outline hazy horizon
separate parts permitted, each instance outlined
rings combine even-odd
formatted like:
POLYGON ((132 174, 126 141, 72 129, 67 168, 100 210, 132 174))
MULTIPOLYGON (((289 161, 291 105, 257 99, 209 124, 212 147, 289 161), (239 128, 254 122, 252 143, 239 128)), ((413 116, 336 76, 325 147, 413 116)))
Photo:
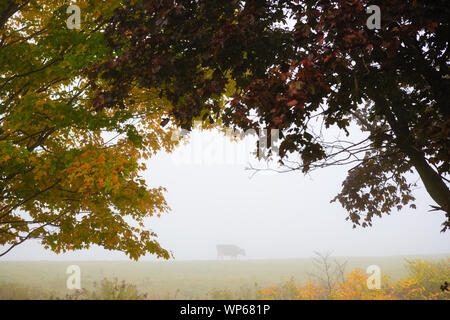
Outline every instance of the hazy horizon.
MULTIPOLYGON (((245 249, 247 253, 245 259, 292 258, 312 257, 314 251, 331 252, 335 256, 380 256, 446 254, 450 253, 450 232, 441 233, 441 224, 444 220, 444 213, 428 212, 433 202, 422 185, 415 191, 417 210, 407 208, 373 220, 373 227, 352 229, 352 223, 345 220, 347 214, 339 204, 329 202, 339 191, 349 167, 330 167, 314 171, 306 176, 299 172, 283 173, 261 172, 252 177, 250 172, 245 170, 247 163, 242 155, 247 156, 253 145, 246 149, 244 141, 233 143, 214 132, 193 132, 190 144, 178 148, 174 154, 160 153, 150 160, 144 177, 151 187, 162 186, 167 188, 166 199, 172 210, 167 214, 147 220, 147 225, 159 235, 158 239, 163 247, 173 252, 176 260, 216 260, 216 244, 224 243, 235 244, 245 249)), ((0 261, 22 260, 128 260, 124 254, 93 247, 88 250, 76 251, 58 255, 44 249, 33 240, 16 247, 0 261)), ((152 256, 147 255, 140 260, 155 260, 152 256)))

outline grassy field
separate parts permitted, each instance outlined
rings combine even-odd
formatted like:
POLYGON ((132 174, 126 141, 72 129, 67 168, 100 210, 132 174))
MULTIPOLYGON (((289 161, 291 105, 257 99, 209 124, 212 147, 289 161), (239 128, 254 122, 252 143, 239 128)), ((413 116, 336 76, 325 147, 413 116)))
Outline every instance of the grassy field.
MULTIPOLYGON (((61 297, 71 292, 66 287, 66 268, 72 264, 80 266, 81 270, 82 287, 91 289, 94 282, 98 282, 105 278, 123 280, 127 283, 135 285, 140 292, 148 294, 149 298, 189 299, 204 298, 216 290, 229 290, 242 293, 247 291, 279 284, 292 278, 297 283, 301 284, 314 279, 310 276, 319 272, 310 258, 303 259, 247 260, 201 261, 165 261, 143 262, 109 261, 95 261, 51 262, 47 261, 27 262, 0 262, 0 287, 10 283, 45 292, 54 297, 61 297)), ((391 280, 397 280, 406 275, 406 270, 404 265, 405 259, 422 259, 430 261, 437 260, 450 255, 428 255, 422 256, 364 257, 343 257, 335 258, 340 262, 347 261, 346 272, 358 267, 365 271, 369 265, 378 265, 383 273, 389 275, 391 280)))

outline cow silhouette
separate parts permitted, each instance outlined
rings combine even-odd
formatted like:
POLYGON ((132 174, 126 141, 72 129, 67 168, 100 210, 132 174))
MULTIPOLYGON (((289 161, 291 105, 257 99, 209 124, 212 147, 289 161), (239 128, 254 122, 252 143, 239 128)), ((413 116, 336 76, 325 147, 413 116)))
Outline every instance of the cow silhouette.
POLYGON ((220 244, 216 245, 217 253, 217 257, 218 259, 222 258, 222 260, 225 256, 229 256, 231 258, 235 258, 235 259, 240 255, 246 256, 246 255, 245 251, 241 248, 235 245, 231 245, 220 244))

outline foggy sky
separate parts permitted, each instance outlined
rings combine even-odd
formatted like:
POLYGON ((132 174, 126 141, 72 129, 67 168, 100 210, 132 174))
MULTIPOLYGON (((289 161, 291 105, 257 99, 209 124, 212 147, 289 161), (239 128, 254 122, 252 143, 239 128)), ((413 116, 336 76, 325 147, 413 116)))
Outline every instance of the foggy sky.
MULTIPOLYGON (((190 144, 180 147, 173 155, 162 152, 149 161, 145 177, 151 187, 162 186, 167 188, 166 199, 172 210, 160 218, 149 218, 147 225, 156 232, 163 247, 173 252, 176 260, 193 259, 216 259, 215 244, 236 244, 247 251, 247 259, 311 257, 314 251, 329 252, 336 256, 378 256, 450 253, 450 232, 440 233, 445 214, 428 211, 433 203, 421 183, 415 193, 417 210, 405 208, 399 212, 395 211, 389 216, 374 219, 374 227, 353 229, 351 222, 345 220, 347 213, 338 203, 329 202, 339 192, 348 167, 332 167, 315 171, 305 177, 301 172, 281 173, 259 173, 252 177, 245 169, 249 161, 247 157, 253 147, 244 142, 234 143, 214 132, 193 133, 190 144)), ((57 255, 44 249, 36 242, 28 242, 15 249, 0 260, 126 260, 126 255, 96 247, 86 250, 57 255)), ((156 259, 148 254, 140 260, 151 260, 156 259)))

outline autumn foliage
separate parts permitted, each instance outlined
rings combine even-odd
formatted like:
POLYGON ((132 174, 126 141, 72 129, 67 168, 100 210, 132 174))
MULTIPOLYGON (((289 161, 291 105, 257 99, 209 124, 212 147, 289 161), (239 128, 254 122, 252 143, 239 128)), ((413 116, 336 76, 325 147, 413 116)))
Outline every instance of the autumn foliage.
MULTIPOLYGON (((265 128, 280 129, 279 162, 285 169, 306 172, 331 165, 349 165, 348 175, 342 184, 342 189, 333 200, 339 202, 348 212, 348 219, 356 226, 372 226, 372 219, 406 207, 414 208, 413 182, 406 178, 412 172, 416 171, 434 203, 432 209, 445 212, 442 231, 450 227, 449 150, 450 117, 447 103, 449 88, 448 61, 449 10, 445 1, 388 0, 380 3, 381 27, 377 29, 367 28, 367 7, 372 3, 366 0, 302 1, 275 0, 269 1, 147 1, 127 3, 115 11, 115 16, 106 22, 106 44, 118 57, 94 64, 88 72, 95 106, 100 109, 123 105, 130 95, 131 85, 155 89, 171 103, 170 112, 176 124, 189 130, 195 120, 206 120, 242 130, 265 128), (348 136, 352 128, 359 127, 365 139, 326 139, 322 132, 331 127, 338 128, 348 136)), ((271 157, 276 152, 269 146, 264 151, 264 156, 271 157)))
POLYGON ((323 299, 340 300, 450 300, 450 292, 441 290, 441 286, 450 278, 450 259, 444 259, 437 262, 418 260, 407 261, 406 265, 409 275, 397 281, 390 281, 388 275, 383 275, 381 283, 382 285, 380 289, 368 289, 367 284, 368 275, 361 269, 355 269, 348 273, 344 281, 336 282, 330 293, 324 285, 309 282, 303 285, 297 285, 292 279, 279 286, 274 286, 258 291, 257 296, 261 299, 283 299, 306 300, 319 300, 323 299))
POLYGON ((39 239, 43 246, 57 252, 87 248, 93 245, 123 252, 134 260, 148 252, 169 259, 170 253, 159 245, 154 232, 144 225, 144 219, 166 213, 169 208, 163 196, 164 187, 150 188, 141 176, 145 166, 143 161, 161 149, 171 151, 176 143, 171 138, 173 127, 160 128, 165 113, 163 103, 152 90, 135 91, 133 103, 123 109, 99 111, 93 107, 87 94, 87 81, 82 76, 84 70, 94 63, 109 58, 102 34, 97 31, 101 20, 112 13, 119 1, 82 1, 78 2, 83 13, 83 26, 82 30, 68 29, 66 25, 66 5, 60 1, 8 1, 0 3, 0 35, 0 115, 0 244, 5 248, 0 257, 28 239, 39 239))
MULTIPOLYGON (((406 178, 415 171, 433 200, 432 210, 444 212, 442 232, 450 228, 449 149, 450 145, 449 86, 449 7, 446 1, 388 0, 380 2, 381 29, 366 28, 368 0, 301 1, 297 0, 201 0, 197 1, 147 0, 77 1, 83 16, 80 30, 67 28, 67 2, 58 0, 2 0, 0 4, 0 244, 6 248, 0 257, 28 239, 38 239, 45 247, 57 252, 86 248, 93 245, 124 252, 134 260, 147 253, 167 258, 171 255, 157 243, 155 233, 145 226, 145 219, 168 212, 162 187, 151 188, 143 178, 144 161, 160 150, 171 152, 177 143, 170 138, 178 128, 190 129, 196 120, 224 129, 280 129, 280 165, 302 172, 333 165, 350 165, 348 174, 335 198, 346 210, 352 225, 371 226, 373 218, 407 206, 414 208, 413 183, 406 178), (327 141, 321 131, 333 126, 348 135, 351 126, 356 126, 365 137, 360 142, 351 139, 327 141), (318 128, 311 125, 316 120, 323 125, 318 128)), ((266 158, 274 156, 275 150, 270 146, 263 151, 266 158)))

